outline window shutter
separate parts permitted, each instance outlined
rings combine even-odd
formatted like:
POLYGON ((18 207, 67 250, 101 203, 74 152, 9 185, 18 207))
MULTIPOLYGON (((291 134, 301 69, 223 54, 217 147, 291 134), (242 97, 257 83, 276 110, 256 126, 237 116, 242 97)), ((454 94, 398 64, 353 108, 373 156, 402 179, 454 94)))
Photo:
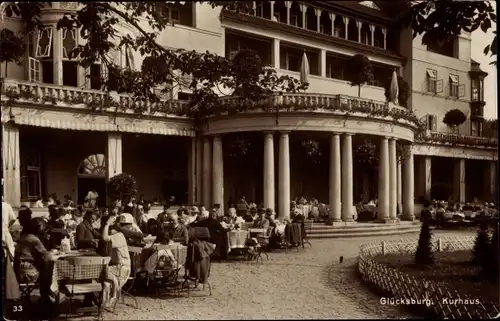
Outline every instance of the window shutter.
POLYGON ((460 97, 464 97, 465 95, 465 84, 463 84, 459 86, 458 91, 458 96, 460 97))
POLYGON ((53 30, 50 26, 38 32, 36 38, 36 50, 35 57, 38 58, 49 57, 51 54, 52 46, 53 30))
POLYGON ((34 58, 30 57, 29 58, 28 60, 29 64, 29 81, 32 82, 39 82, 41 81, 40 76, 41 67, 40 66, 40 61, 34 58))
POLYGON ((442 80, 437 80, 436 83, 436 93, 442 93, 443 91, 443 80, 441 79, 442 80))
POLYGON ((89 89, 91 88, 90 75, 90 67, 86 67, 88 68, 85 68, 85 83, 84 87, 85 89, 89 89))
POLYGON ((432 131, 437 131, 437 117, 434 115, 432 115, 433 122, 432 123, 432 131))

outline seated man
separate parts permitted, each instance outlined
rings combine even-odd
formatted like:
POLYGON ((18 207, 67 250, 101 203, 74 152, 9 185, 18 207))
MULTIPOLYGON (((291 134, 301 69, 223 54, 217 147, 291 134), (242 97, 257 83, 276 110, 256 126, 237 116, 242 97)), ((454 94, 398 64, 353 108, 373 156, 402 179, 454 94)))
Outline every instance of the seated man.
POLYGON ((80 249, 97 249, 98 243, 99 238, 100 240, 100 233, 94 229, 92 225, 97 219, 96 213, 92 210, 88 210, 85 214, 82 222, 77 226, 75 239, 77 248, 80 249))
POLYGON ((168 231, 171 238, 174 242, 177 242, 183 244, 188 244, 189 238, 188 230, 187 229, 184 225, 180 224, 179 219, 177 213, 173 212, 168 214, 167 219, 168 224, 167 227, 167 231, 168 231))
POLYGON ((264 209, 260 209, 259 212, 260 217, 256 220, 254 221, 253 228, 261 228, 266 229, 270 226, 270 222, 269 221, 266 217, 266 212, 264 209))
POLYGON ((133 216, 131 214, 127 213, 122 213, 119 218, 120 230, 123 234, 128 243, 139 243, 143 241, 144 236, 142 232, 134 222, 133 216))

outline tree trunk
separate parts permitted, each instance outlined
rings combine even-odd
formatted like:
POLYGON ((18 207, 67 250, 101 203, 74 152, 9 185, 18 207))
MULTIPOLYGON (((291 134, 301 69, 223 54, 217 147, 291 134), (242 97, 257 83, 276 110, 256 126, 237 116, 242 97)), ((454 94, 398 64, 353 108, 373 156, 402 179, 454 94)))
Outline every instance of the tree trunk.
POLYGON ((360 97, 360 95, 361 85, 358 85, 358 97, 360 97))

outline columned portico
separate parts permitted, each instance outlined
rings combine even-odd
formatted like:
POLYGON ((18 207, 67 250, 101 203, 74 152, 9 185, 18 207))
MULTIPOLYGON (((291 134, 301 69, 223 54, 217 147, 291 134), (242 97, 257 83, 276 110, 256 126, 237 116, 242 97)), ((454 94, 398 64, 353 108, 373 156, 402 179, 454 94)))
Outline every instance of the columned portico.
POLYGON ((202 163, 203 171, 203 190, 202 188, 203 202, 204 206, 210 206, 211 202, 212 190, 211 191, 212 186, 211 182, 212 172, 212 160, 211 139, 208 135, 203 138, 203 165, 202 163))
POLYGON ((343 135, 342 158, 342 214, 342 220, 345 222, 351 222, 354 220, 353 217, 353 164, 352 141, 352 134, 348 133, 343 135))
POLYGON ((390 177, 389 170, 390 172, 389 156, 389 144, 388 137, 382 137, 380 144, 379 169, 378 188, 378 212, 377 217, 379 221, 388 221, 390 213, 390 206, 389 183, 390 177))
POLYGON ((465 202, 466 194, 465 176, 466 166, 465 160, 466 159, 463 158, 454 160, 453 177, 453 199, 458 202, 463 203, 465 202))
POLYGON ((337 133, 333 133, 330 139, 330 161, 329 184, 329 191, 330 217, 333 222, 338 222, 342 221, 341 216, 341 170, 340 135, 337 133))
POLYGON ((212 175, 212 185, 213 201, 211 205, 220 204, 221 208, 221 213, 224 213, 224 186, 223 163, 223 152, 222 139, 218 134, 213 137, 213 147, 212 164, 213 168, 212 175))
POLYGON ((2 129, 3 173, 3 186, 4 200, 14 207, 19 207, 21 198, 20 157, 19 126, 12 122, 9 122, 2 124, 2 129))
POLYGON ((289 132, 280 132, 279 147, 279 181, 278 186, 279 196, 279 218, 281 219, 290 218, 290 160, 289 137, 289 132))
POLYGON ((389 218, 392 220, 397 220, 397 160, 396 143, 396 139, 389 139, 389 199, 389 218))
POLYGON ((404 164, 403 165, 404 177, 403 181, 404 185, 403 192, 403 216, 405 220, 414 220, 414 158, 412 150, 411 145, 405 147, 407 150, 405 154, 405 158, 403 160, 404 164))
POLYGON ((263 188, 264 196, 263 194, 264 204, 265 207, 275 209, 276 204, 275 201, 275 174, 274 167, 275 169, 274 158, 274 132, 264 132, 264 156, 263 163, 264 167, 263 172, 263 188))

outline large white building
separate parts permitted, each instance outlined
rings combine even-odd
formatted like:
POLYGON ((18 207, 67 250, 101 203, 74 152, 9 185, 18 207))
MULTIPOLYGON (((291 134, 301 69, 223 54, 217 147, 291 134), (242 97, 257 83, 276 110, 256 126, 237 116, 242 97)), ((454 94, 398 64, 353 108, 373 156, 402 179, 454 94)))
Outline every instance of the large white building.
MULTIPOLYGON (((298 77, 302 54, 306 52, 310 66, 309 87, 306 93, 275 95, 269 102, 287 107, 277 113, 263 109, 231 115, 214 115, 198 126, 190 118, 172 115, 174 110, 181 108, 189 98, 190 90, 182 86, 173 90, 170 100, 161 104, 150 104, 150 113, 139 115, 133 113, 134 102, 129 96, 111 93, 115 103, 111 104, 96 79, 105 71, 97 64, 86 70, 68 58, 68 52, 80 41, 78 33, 55 29, 56 22, 63 14, 77 9, 77 3, 51 3, 51 7, 43 9, 42 20, 50 27, 32 39, 23 65, 9 64, 6 72, 2 67, 2 133, 4 192, 6 199, 15 206, 55 192, 61 197, 67 194, 80 202, 91 187, 104 194, 106 180, 122 171, 134 175, 145 199, 174 194, 184 203, 227 204, 229 198, 244 196, 278 210, 281 216, 289 214, 290 200, 297 196, 313 196, 331 205, 334 220, 352 220, 352 204, 361 197, 378 197, 380 220, 395 220, 397 204, 407 219, 412 219, 415 199, 441 197, 443 193, 460 202, 473 199, 496 200, 497 139, 482 137, 483 108, 483 80, 486 75, 472 59, 470 34, 461 36, 452 43, 435 49, 423 46, 419 37, 412 39, 411 30, 400 28, 393 19, 400 8, 398 2, 358 1, 268 1, 254 3, 255 14, 250 15, 221 10, 202 3, 173 4, 168 14, 175 24, 166 28, 158 37, 159 43, 167 47, 211 52, 231 58, 241 49, 249 48, 257 51, 263 62, 277 69, 279 73, 298 77), (367 55, 374 65, 374 81, 358 90, 347 82, 346 59, 355 54, 367 55), (386 102, 384 87, 395 68, 411 87, 411 95, 405 107, 386 102), (367 138, 376 143, 379 160, 377 171, 356 161, 358 144, 367 138), (460 108, 467 116, 467 121, 452 132, 442 121, 446 111, 460 108), (301 142, 307 139, 319 142, 322 152, 319 163, 305 157, 301 142), (415 127, 409 110, 427 123, 426 137, 414 137, 415 127), (243 136, 250 153, 244 157, 232 154, 243 136), (91 107, 104 105, 104 111, 93 113, 91 107), (404 156, 398 161, 399 146, 405 146, 404 156), (14 93, 18 96, 13 103, 7 101, 14 93)), ((4 18, 3 27, 18 32, 22 31, 21 21, 14 18, 4 18)), ((134 52, 134 65, 140 67, 143 58, 134 52)), ((225 104, 237 103, 237 99, 226 99, 225 104)), ((116 53, 117 61, 123 60, 123 54, 116 53)))

